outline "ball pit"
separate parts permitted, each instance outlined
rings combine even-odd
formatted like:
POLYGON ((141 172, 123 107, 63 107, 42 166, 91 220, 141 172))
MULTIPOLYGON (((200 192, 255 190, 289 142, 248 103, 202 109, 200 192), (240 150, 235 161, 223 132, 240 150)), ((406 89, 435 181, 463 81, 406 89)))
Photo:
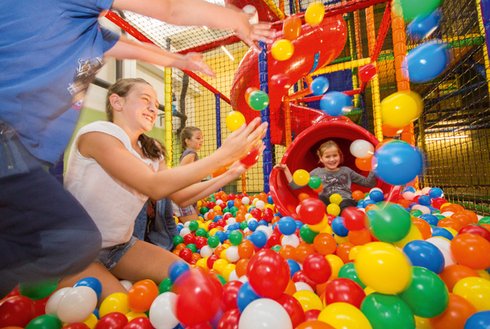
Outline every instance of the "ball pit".
POLYGON ((176 262, 169 268, 169 277, 159 284, 147 279, 129 284, 127 293, 115 293, 100 301, 100 282, 95 278, 84 278, 72 287, 52 291, 50 282, 22 286, 0 301, 0 328, 138 329, 207 328, 340 328, 349 326, 363 328, 391 327, 410 328, 484 328, 489 321, 490 281, 488 257, 477 257, 490 254, 490 233, 486 228, 490 220, 451 202, 439 203, 444 191, 436 187, 418 190, 408 186, 388 203, 382 190, 376 188, 364 193, 356 191, 359 207, 346 208, 339 216, 326 215, 324 206, 319 212, 315 199, 303 199, 303 210, 292 216, 281 216, 268 194, 249 195, 218 192, 199 202, 200 219, 179 227, 180 233, 174 239, 176 252, 190 263, 176 262), (417 205, 429 208, 428 215, 419 211, 417 205))

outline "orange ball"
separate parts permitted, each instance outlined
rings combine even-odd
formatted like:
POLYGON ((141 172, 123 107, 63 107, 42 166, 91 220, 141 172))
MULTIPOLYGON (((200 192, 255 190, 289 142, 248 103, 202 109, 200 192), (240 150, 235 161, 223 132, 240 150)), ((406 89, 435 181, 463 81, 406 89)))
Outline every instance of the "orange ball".
POLYGON ((426 221, 419 218, 413 217, 412 218, 412 222, 418 229, 422 235, 422 238, 425 240, 432 236, 432 232, 430 224, 426 221))
POLYGON ((293 259, 294 251, 295 248, 289 245, 286 245, 280 248, 279 253, 284 259, 293 259))
POLYGON ((316 236, 315 237, 313 241, 313 245, 316 251, 321 254, 324 255, 333 254, 337 248, 337 244, 335 240, 331 234, 323 233, 321 233, 316 236))
POLYGON ((129 307, 132 311, 137 313, 141 312, 145 312, 150 309, 152 303, 159 293, 159 289, 155 282, 149 279, 145 279, 134 283, 128 293, 128 303, 129 307))
POLYGON ((247 272, 247 268, 249 261, 249 259, 248 258, 244 258, 237 261, 235 269, 237 276, 240 277, 246 274, 247 272))
POLYGON ((451 228, 457 231, 459 231, 463 226, 463 224, 457 219, 452 217, 448 217, 440 220, 439 221, 437 224, 437 226, 445 228, 451 228))
POLYGON ((460 264, 464 265, 476 270, 482 270, 490 267, 490 242, 479 235, 466 233, 458 234, 451 242, 450 248, 455 260, 460 264))
POLYGON ((372 237, 370 231, 368 229, 364 229, 360 230, 348 231, 348 236, 349 242, 353 244, 355 246, 359 245, 363 245, 372 241, 372 237))
POLYGON ((336 254, 341 258, 344 263, 344 264, 352 261, 349 258, 349 254, 351 250, 354 246, 353 244, 349 242, 344 242, 346 243, 339 244, 337 247, 336 254))
POLYGON ((238 246, 238 253, 240 258, 244 259, 244 258, 248 259, 251 258, 254 253, 255 249, 254 245, 248 240, 244 239, 238 246))
POLYGON ((356 201, 362 200, 364 197, 364 192, 363 192, 359 190, 356 190, 352 192, 352 198, 356 201))
POLYGON ((298 194, 298 199, 300 202, 308 198, 310 198, 310 195, 308 193, 302 192, 298 194))
POLYGON ((315 252, 315 248, 310 244, 303 242, 302 242, 298 245, 299 246, 295 248, 293 256, 294 256, 294 260, 299 261, 297 262, 303 263, 307 256, 311 255, 315 252))
POLYGON ((297 290, 296 289, 295 283, 291 280, 289 280, 288 284, 285 290, 285 293, 292 296, 297 290))
POLYGON ((365 158, 357 158, 355 159, 355 163, 356 167, 363 171, 371 171, 372 169, 372 165, 371 160, 372 162, 372 156, 365 158))
POLYGON ((429 320, 431 325, 433 329, 457 329, 464 328, 466 320, 473 314, 477 312, 476 308, 466 299, 458 295, 450 293, 449 296, 449 302, 447 307, 445 311, 441 314, 429 320))

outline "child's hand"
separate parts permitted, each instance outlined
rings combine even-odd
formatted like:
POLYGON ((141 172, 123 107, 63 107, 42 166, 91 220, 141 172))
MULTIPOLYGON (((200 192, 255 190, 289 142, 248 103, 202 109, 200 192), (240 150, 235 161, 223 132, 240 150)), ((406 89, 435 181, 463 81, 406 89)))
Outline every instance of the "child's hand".
POLYGON ((226 163, 231 163, 244 157, 253 149, 256 148, 261 149, 263 144, 262 139, 265 135, 267 127, 267 122, 260 124, 260 118, 254 118, 247 126, 243 126, 231 133, 217 152, 226 159, 226 163))
POLYGON ((184 55, 184 63, 183 67, 180 68, 182 69, 192 71, 200 72, 212 77, 215 77, 215 73, 213 71, 207 64, 203 59, 203 55, 198 53, 191 52, 184 55))

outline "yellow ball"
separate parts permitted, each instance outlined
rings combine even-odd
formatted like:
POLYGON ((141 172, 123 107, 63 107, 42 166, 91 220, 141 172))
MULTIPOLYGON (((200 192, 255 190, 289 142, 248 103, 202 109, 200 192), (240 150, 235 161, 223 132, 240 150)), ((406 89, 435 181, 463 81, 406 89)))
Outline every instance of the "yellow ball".
POLYGON ((324 5, 320 2, 314 2, 309 5, 305 13, 305 22, 311 26, 316 26, 320 24, 323 20, 325 14, 325 10, 324 5))
POLYGON ((320 232, 326 230, 329 224, 328 225, 328 220, 326 216, 324 216, 324 218, 317 224, 313 224, 315 225, 308 224, 308 228, 314 232, 320 232))
POLYGON ((241 127, 246 121, 244 115, 240 112, 236 111, 232 111, 227 114, 226 119, 226 124, 227 128, 231 131, 234 131, 241 127))
POLYGON ((229 264, 227 260, 225 259, 220 259, 222 258, 218 259, 213 263, 213 269, 217 272, 221 274, 227 265, 229 264))
POLYGON ((303 169, 297 169, 293 174, 293 181, 296 185, 301 186, 306 186, 308 183, 310 179, 310 173, 303 169))
POLYGON ((338 216, 340 214, 341 210, 338 204, 332 203, 330 203, 327 207, 327 213, 334 216, 338 216))
POLYGON ((147 315, 144 313, 137 313, 130 311, 132 312, 127 313, 126 316, 128 320, 128 322, 134 319, 144 317, 142 318, 147 318, 147 315))
POLYGON ((279 61, 283 61, 287 60, 291 58, 294 52, 294 46, 291 41, 290 41, 286 39, 279 39, 274 42, 271 47, 271 53, 273 58, 279 61))
POLYGON ((85 319, 83 323, 87 325, 90 329, 94 329, 98 321, 98 320, 95 314, 92 313, 85 319))
POLYGON ((458 281, 453 288, 453 293, 460 296, 464 298, 468 301, 479 311, 483 311, 490 310, 490 281, 480 277, 467 277, 458 281))
POLYGON ((402 248, 407 244, 412 241, 417 240, 424 240, 420 231, 417 227, 417 226, 412 224, 409 231, 405 237, 403 239, 393 243, 396 247, 402 248))
POLYGON ((366 317, 359 309, 352 305, 348 303, 342 302, 336 302, 326 306, 320 313, 317 319, 330 325, 335 328, 354 328, 371 329, 372 327, 370 323, 366 317))
POLYGON ((120 292, 116 292, 108 296, 103 300, 99 309, 99 313, 100 317, 101 317, 112 312, 119 312, 125 314, 130 311, 128 301, 128 294, 120 292))
POLYGON ((207 257, 199 259, 196 263, 196 266, 204 269, 208 269, 207 265, 207 261, 208 257, 207 257))
POLYGON ((337 278, 341 267, 345 264, 344 263, 340 257, 336 255, 332 254, 329 254, 325 256, 326 259, 330 265, 331 269, 331 275, 329 279, 330 280, 337 278))
POLYGON ((371 242, 361 247, 355 258, 355 268, 361 281, 366 285, 371 287, 377 291, 384 294, 396 294, 406 289, 411 282, 412 274, 412 267, 407 257, 401 250, 388 243, 382 242, 371 242))
POLYGON ((333 203, 339 205, 342 201, 342 196, 340 194, 336 193, 335 193, 331 195, 330 195, 329 199, 330 203, 333 203))
POLYGON ((296 291, 293 295, 294 298, 298 300, 302 307, 302 308, 305 312, 311 310, 322 310, 323 308, 323 304, 319 296, 314 293, 314 292, 307 290, 299 290, 301 291, 296 291))
POLYGON ((421 96, 412 91, 407 92, 403 91, 401 92, 396 92, 381 101, 382 122, 390 127, 399 128, 403 128, 419 117, 423 109, 423 102, 421 96))

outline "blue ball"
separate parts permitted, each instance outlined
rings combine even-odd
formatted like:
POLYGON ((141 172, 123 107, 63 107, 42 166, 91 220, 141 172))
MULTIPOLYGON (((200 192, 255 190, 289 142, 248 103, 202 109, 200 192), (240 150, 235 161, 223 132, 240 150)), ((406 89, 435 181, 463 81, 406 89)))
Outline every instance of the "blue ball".
POLYGON ((419 197, 418 201, 420 205, 429 206, 431 205, 431 198, 429 196, 423 195, 419 197))
POLYGON ((416 147, 402 141, 394 141, 386 144, 376 151, 374 157, 374 172, 377 177, 389 184, 396 185, 404 185, 415 179, 418 175, 422 173, 423 167, 423 159, 422 152, 416 147))
POLYGON ((267 242, 267 235, 262 231, 255 231, 255 232, 251 234, 248 238, 256 247, 261 248, 265 246, 267 242))
POLYGON ((247 281, 239 288, 237 296, 237 305, 241 313, 252 301, 253 301, 261 297, 254 291, 250 285, 251 284, 247 281))
POLYGON ((406 57, 406 61, 409 75, 409 80, 414 83, 424 83, 434 79, 438 76, 445 70, 449 63, 449 53, 447 48, 447 44, 439 40, 434 40, 423 44, 410 51, 406 57))
POLYGON ((428 195, 432 198, 438 198, 442 196, 443 194, 443 192, 441 188, 435 187, 430 189, 428 195))
POLYGON ((372 201, 377 202, 383 201, 384 199, 384 193, 382 191, 378 190, 374 190, 369 193, 369 197, 372 201))
POLYGON ((184 273, 188 271, 189 271, 190 268, 188 264, 182 261, 175 261, 175 262, 171 264, 168 270, 171 281, 174 282, 184 273))
POLYGON ((411 262, 412 266, 420 266, 426 268, 431 271, 438 274, 442 272, 444 268, 445 264, 444 257, 441 251, 434 245, 426 241, 420 240, 413 240, 405 245, 403 248, 403 252, 407 255, 411 262))
POLYGON ((403 189, 403 193, 406 192, 416 192, 416 189, 412 186, 407 186, 403 189))
POLYGON ((317 76, 312 82, 310 86, 310 88, 313 94, 317 96, 322 95, 327 92, 327 91, 329 87, 329 81, 327 78, 322 76, 317 76))
POLYGON ((257 220, 250 220, 248 223, 248 227, 251 231, 255 231, 258 226, 259 225, 257 220))
POLYGON ((331 227, 333 232, 337 235, 343 237, 347 236, 349 231, 348 230, 345 226, 343 217, 338 216, 332 220, 331 227))
POLYGON ((416 41, 421 40, 429 36, 436 30, 439 25, 441 18, 441 10, 436 10, 429 15, 423 16, 418 16, 413 19, 407 27, 407 33, 410 37, 416 41))
POLYGON ((283 217, 277 222, 279 231, 283 234, 285 235, 289 235, 294 234, 297 228, 295 220, 292 217, 286 216, 284 217, 283 217))
POLYGON ((301 269, 300 265, 295 261, 291 259, 287 259, 287 262, 290 269, 290 277, 292 278, 295 273, 301 269))
POLYGON ((445 228, 434 226, 432 226, 432 236, 439 236, 449 239, 447 240, 451 240, 453 239, 453 235, 447 230, 445 228))
POLYGON ((430 225, 437 226, 437 224, 439 220, 437 217, 431 214, 423 214, 418 217, 424 220, 430 224, 430 225))
POLYGON ((100 281, 96 278, 94 277, 88 277, 81 279, 75 283, 74 287, 85 286, 86 286, 94 290, 96 294, 98 299, 100 299, 101 294, 102 290, 102 285, 100 281))
POLYGON ((485 310, 487 311, 483 311, 477 312, 471 315, 466 321, 464 327, 464 329, 486 329, 490 328, 490 310, 485 310))
POLYGON ((320 107, 322 111, 331 116, 338 116, 342 114, 344 109, 349 109, 353 107, 352 98, 341 92, 336 91, 332 91, 325 94, 320 101, 320 107))

